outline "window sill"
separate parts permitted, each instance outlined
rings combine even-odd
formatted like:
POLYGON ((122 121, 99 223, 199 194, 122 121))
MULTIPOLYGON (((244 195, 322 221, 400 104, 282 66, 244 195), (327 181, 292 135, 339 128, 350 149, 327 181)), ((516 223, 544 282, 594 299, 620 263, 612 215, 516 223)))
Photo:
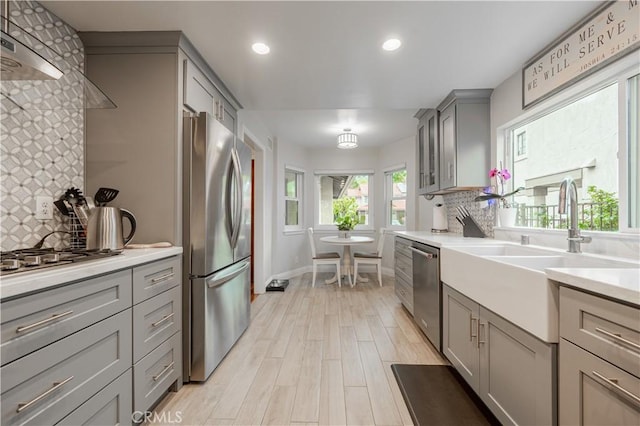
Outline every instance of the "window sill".
POLYGON ((300 235, 305 233, 305 229, 301 229, 293 229, 287 230, 286 228, 283 232, 283 235, 300 235))

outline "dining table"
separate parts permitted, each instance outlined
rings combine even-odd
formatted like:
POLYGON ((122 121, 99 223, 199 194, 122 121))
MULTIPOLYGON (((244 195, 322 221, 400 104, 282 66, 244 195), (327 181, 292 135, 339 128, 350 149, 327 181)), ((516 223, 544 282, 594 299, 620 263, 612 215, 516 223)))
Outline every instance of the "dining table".
MULTIPOLYGON (((355 245, 366 244, 374 242, 373 238, 365 236, 350 236, 346 237, 342 236, 327 236, 320 238, 320 241, 325 243, 344 247, 343 248, 341 275, 348 277, 350 285, 353 286, 352 271, 351 246, 355 245)), ((326 281, 327 284, 331 284, 337 281, 337 274, 334 277, 326 281)), ((368 282, 368 278, 358 275, 358 281, 368 282)))

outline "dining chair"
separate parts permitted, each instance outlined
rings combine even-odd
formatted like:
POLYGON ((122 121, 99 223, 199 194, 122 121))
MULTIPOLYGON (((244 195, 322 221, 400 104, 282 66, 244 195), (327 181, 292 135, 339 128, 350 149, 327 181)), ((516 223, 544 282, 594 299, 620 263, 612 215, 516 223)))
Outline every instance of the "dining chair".
POLYGON ((379 285, 382 286, 382 263, 381 265, 384 244, 385 236, 384 238, 385 228, 380 228, 379 233, 377 249, 376 253, 359 253, 357 252, 353 254, 354 274, 352 288, 356 285, 358 274, 358 268, 359 264, 371 264, 376 265, 378 277, 379 285))
POLYGON ((341 287, 341 260, 340 255, 336 252, 331 252, 317 253, 314 240, 313 233, 313 229, 310 227, 308 230, 309 241, 311 250, 313 265, 312 287, 316 286, 315 285, 317 270, 317 265, 325 265, 327 264, 336 266, 336 275, 339 287, 341 287))

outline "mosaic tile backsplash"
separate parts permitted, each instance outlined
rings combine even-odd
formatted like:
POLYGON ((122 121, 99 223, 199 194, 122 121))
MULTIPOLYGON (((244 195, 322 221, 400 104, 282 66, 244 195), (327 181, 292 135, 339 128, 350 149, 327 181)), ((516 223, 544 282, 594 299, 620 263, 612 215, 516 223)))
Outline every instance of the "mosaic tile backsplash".
MULTIPOLYGON (((65 220, 54 208, 54 219, 45 221, 35 220, 35 197, 41 195, 51 196, 55 201, 70 187, 84 188, 84 134, 83 85, 76 76, 67 73, 57 81, 1 81, 2 93, 8 93, 28 102, 27 108, 21 108, 3 96, 1 100, 0 157, 0 246, 2 251, 31 247, 46 234, 54 230, 69 230, 65 220)), ((10 1, 9 14, 12 21, 56 51, 67 61, 68 65, 82 70, 84 59, 83 46, 75 30, 34 1, 10 1)), ((68 246, 68 237, 63 234, 54 234, 47 241, 46 245, 61 248, 68 246)))
POLYGON ((463 191, 443 195, 444 203, 447 209, 447 215, 449 232, 462 234, 463 230, 462 225, 454 218, 459 215, 456 206, 463 206, 467 208, 476 222, 488 237, 494 238, 494 228, 496 212, 496 206, 488 206, 486 202, 474 202, 474 198, 482 193, 481 191, 463 191))

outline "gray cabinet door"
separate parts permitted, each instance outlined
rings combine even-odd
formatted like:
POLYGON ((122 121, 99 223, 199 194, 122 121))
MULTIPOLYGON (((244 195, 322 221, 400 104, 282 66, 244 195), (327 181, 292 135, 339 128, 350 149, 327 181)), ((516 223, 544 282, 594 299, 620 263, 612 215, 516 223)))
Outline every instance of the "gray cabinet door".
POLYGON ((511 424, 550 425, 556 423, 554 365, 555 365, 554 346, 548 345, 532 336, 495 314, 481 307, 478 331, 480 366, 480 384, 479 395, 504 426, 511 424))
POLYGON ((156 347, 180 330, 181 316, 181 287, 175 287, 167 291, 133 307, 133 363, 138 361, 156 347))
POLYGON ((439 121, 440 176, 440 189, 446 189, 456 187, 456 104, 453 103, 441 111, 439 121))
POLYGON ((57 424, 59 426, 107 426, 126 425, 132 423, 132 376, 131 369, 129 369, 117 379, 111 383, 83 404, 57 424))
POLYGON ((195 113, 205 112, 214 115, 214 99, 220 98, 220 95, 214 86, 196 66, 191 60, 184 60, 184 105, 188 107, 195 113))
POLYGON ((560 338, 559 359, 559 423, 563 425, 640 425, 640 379, 618 368, 565 340, 560 338))
POLYGON ((479 364, 477 332, 479 315, 479 305, 475 302, 443 284, 443 335, 442 348, 445 355, 456 369, 475 391, 478 392, 479 386, 479 364))
POLYGON ((131 309, 122 312, 41 349, 4 366, 0 370, 2 381, 0 385, 2 402, 0 423, 4 425, 19 424, 55 424, 124 372, 131 366, 132 356, 131 309))
POLYGON ((3 365, 39 349, 131 306, 131 269, 124 270, 12 300, 2 303, 0 311, 1 323, 1 356, 3 365))
POLYGON ((425 172, 425 181, 426 193, 432 193, 440 190, 440 153, 438 137, 439 137, 438 129, 439 123, 438 111, 434 109, 429 111, 425 117, 425 148, 424 152, 425 172))
POLYGON ((427 165, 426 158, 426 128, 424 116, 420 116, 418 123, 416 146, 416 151, 418 166, 417 187, 418 185, 418 195, 426 194, 426 169, 427 165))

